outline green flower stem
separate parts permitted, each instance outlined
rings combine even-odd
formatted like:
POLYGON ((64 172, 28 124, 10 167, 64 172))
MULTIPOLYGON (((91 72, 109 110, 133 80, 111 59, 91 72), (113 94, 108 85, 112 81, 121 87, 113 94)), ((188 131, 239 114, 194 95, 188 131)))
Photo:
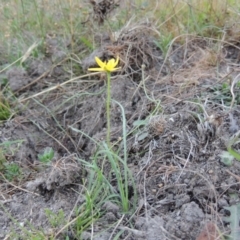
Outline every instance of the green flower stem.
POLYGON ((108 147, 110 147, 110 127, 111 129, 110 122, 110 110, 111 94, 111 72, 107 71, 106 74, 107 72, 107 99, 106 104, 107 120, 107 137, 106 139, 108 147))

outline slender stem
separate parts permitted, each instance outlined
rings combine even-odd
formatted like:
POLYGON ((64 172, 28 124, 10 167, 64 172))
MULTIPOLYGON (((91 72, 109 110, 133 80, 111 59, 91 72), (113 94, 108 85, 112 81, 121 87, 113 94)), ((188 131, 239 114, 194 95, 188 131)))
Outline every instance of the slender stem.
POLYGON ((106 139, 108 147, 110 147, 110 130, 111 126, 110 125, 110 110, 111 94, 111 74, 110 72, 106 72, 107 74, 107 99, 106 104, 107 120, 107 137, 106 139))

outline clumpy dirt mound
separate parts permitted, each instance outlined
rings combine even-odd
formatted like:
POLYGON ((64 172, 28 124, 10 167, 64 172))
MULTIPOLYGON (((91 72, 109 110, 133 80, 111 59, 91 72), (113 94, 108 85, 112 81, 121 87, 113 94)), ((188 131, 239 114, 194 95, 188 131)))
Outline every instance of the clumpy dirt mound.
MULTIPOLYGON (((178 239, 191 240, 197 238, 203 240, 208 228, 215 234, 217 228, 223 235, 232 231, 223 218, 230 214, 225 208, 239 203, 239 188, 240 162, 235 160, 228 164, 222 160, 222 152, 226 151, 230 139, 234 139, 235 133, 239 131, 239 93, 238 76, 233 67, 237 61, 237 55, 232 56, 233 45, 223 47, 220 53, 212 51, 214 43, 199 39, 190 40, 184 44, 172 44, 164 60, 162 52, 156 45, 152 27, 146 23, 138 26, 127 27, 110 37, 105 39, 100 47, 82 62, 83 69, 96 65, 93 57, 97 56, 104 60, 117 56, 120 56, 122 71, 113 74, 111 85, 111 96, 113 100, 111 106, 111 143, 120 148, 117 154, 122 155, 122 112, 116 101, 123 107, 126 121, 128 165, 134 178, 138 194, 137 206, 131 214, 123 214, 120 206, 110 200, 105 195, 104 203, 96 207, 98 214, 89 231, 89 226, 83 229, 82 239, 113 239, 117 236, 121 239, 178 239)), ((17 111, 12 118, 1 124, 0 148, 2 152, 0 166, 9 166, 1 172, 0 239, 10 235, 23 234, 22 228, 33 231, 41 231, 47 236, 55 236, 55 239, 78 239, 69 223, 74 223, 81 212, 77 212, 86 202, 87 187, 92 175, 87 163, 91 163, 100 143, 106 139, 106 82, 103 76, 90 75, 88 79, 73 81, 32 98, 25 98, 66 80, 66 73, 58 63, 51 68, 44 68, 59 57, 61 62, 65 57, 63 48, 57 47, 57 41, 51 39, 50 44, 54 50, 49 52, 51 56, 39 61, 35 59, 26 69, 13 68, 7 72, 9 87, 18 94, 17 111), (53 148, 54 156, 50 162, 44 164, 38 159, 47 147, 53 148), (49 211, 59 216, 58 225, 54 228, 49 217, 49 211), (18 176, 8 174, 12 163, 19 167, 18 176), (35 69, 37 63, 43 64, 35 69)), ((110 170, 104 173, 108 177, 110 172, 114 183, 115 177, 110 170)), ((237 152, 240 146, 237 142, 232 146, 237 152)), ((118 193, 117 185, 113 184, 114 191, 118 193)), ((27 240, 29 235, 23 235, 27 240)))
MULTIPOLYGON (((231 137, 225 135, 227 132, 222 125, 220 126, 210 119, 201 122, 202 117, 198 117, 188 112, 197 112, 188 106, 186 111, 181 110, 174 114, 155 117, 150 121, 150 125, 151 139, 148 140, 149 144, 148 150, 143 157, 142 170, 139 176, 140 180, 145 188, 145 200, 147 203, 147 211, 149 215, 159 215, 163 217, 163 226, 168 234, 165 235, 171 239, 171 234, 180 239, 193 239, 199 231, 199 226, 202 228, 206 221, 214 219, 221 222, 218 211, 224 213, 224 209, 231 200, 230 196, 232 192, 237 192, 236 185, 238 180, 232 178, 228 171, 235 173, 239 171, 240 164, 237 161, 232 167, 226 167, 219 161, 221 150, 225 149, 224 141, 231 137), (230 188, 224 187, 225 182, 230 188), (227 184, 231 182, 232 186, 227 184)), ((230 119, 226 118, 226 122, 230 119)))
MULTIPOLYGON (((163 61, 163 57, 160 50, 157 46, 155 42, 154 33, 156 36, 155 29, 148 23, 144 23, 136 25, 130 27, 128 26, 124 28, 117 32, 114 32, 111 37, 105 36, 104 41, 101 47, 97 49, 88 57, 82 61, 83 68, 87 70, 88 68, 93 66, 96 64, 94 59, 95 55, 104 60, 108 60, 113 57, 118 56, 121 60, 121 75, 127 74, 133 77, 138 80, 142 73, 142 66, 148 70, 159 67, 163 61)), ((102 40, 103 36, 100 36, 98 38, 102 40)))

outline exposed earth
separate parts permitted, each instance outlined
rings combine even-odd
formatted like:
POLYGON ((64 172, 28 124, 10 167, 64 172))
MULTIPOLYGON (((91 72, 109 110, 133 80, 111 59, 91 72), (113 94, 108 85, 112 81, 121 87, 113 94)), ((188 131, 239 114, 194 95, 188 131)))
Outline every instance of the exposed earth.
MULTIPOLYGON (((230 233, 231 229, 226 217, 230 217, 230 211, 226 207, 235 206, 239 201, 240 162, 234 158, 230 163, 223 160, 222 153, 227 151, 227 145, 240 129, 239 61, 240 47, 233 42, 228 44, 202 38, 193 38, 184 43, 173 43, 165 54, 156 44, 154 32, 150 26, 142 24, 139 28, 124 29, 115 40, 99 35, 102 40, 98 49, 78 64, 87 75, 87 68, 95 65, 94 56, 98 56, 104 60, 119 55, 121 70, 112 75, 111 90, 112 101, 111 108, 111 142, 117 149, 122 147, 122 112, 116 101, 122 105, 126 119, 128 164, 136 185, 137 203, 133 212, 125 215, 115 202, 107 201, 99 207, 101 214, 93 224, 84 230, 81 239, 111 240, 118 235, 120 239, 141 239, 153 240, 176 239, 193 240, 218 239, 230 233)), ((90 162, 97 149, 96 141, 100 143, 106 139, 106 111, 105 107, 106 91, 105 75, 94 74, 61 84, 70 79, 70 74, 64 67, 66 56, 60 46, 69 44, 60 41, 56 37, 45 41, 47 52, 41 59, 32 57, 27 60, 25 67, 13 67, 4 73, 9 87, 18 99, 15 103, 16 112, 10 119, 1 123, 0 143, 12 142, 7 146, 2 144, 2 158, 9 163, 16 163, 20 168, 19 175, 10 179, 1 171, 0 239, 29 239, 23 229, 31 231, 40 230, 46 235, 55 236, 55 239, 78 239, 70 227, 61 230, 62 226, 53 228, 46 213, 46 208, 56 214, 63 209, 65 221, 70 222, 78 216, 74 210, 85 202, 85 181, 88 181, 89 171, 83 161, 90 162), (50 163, 43 165, 37 156, 50 146, 54 151, 54 158, 50 163), (52 87, 51 91, 45 90, 52 87)), ((232 144, 235 151, 240 151, 240 144, 232 144)), ((133 194, 129 194, 129 201, 134 203, 133 194)), ((118 192, 117 185, 112 184, 118 192)))

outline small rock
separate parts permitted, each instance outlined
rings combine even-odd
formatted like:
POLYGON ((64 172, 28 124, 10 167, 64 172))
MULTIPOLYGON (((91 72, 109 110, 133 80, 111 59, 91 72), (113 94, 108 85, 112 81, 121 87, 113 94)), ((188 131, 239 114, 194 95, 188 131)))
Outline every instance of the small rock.
POLYGON ((104 217, 107 221, 111 222, 116 221, 116 216, 111 212, 107 212, 109 213, 106 213, 104 217))
POLYGON ((184 204, 182 208, 182 215, 186 220, 187 221, 193 223, 197 223, 201 221, 204 217, 204 214, 201 208, 194 202, 189 202, 191 203, 184 204))
POLYGON ((221 197, 218 201, 218 206, 221 208, 228 206, 229 206, 229 205, 226 199, 222 198, 221 197))
POLYGON ((115 213, 119 212, 119 206, 109 201, 107 201, 103 206, 103 208, 109 212, 115 213))
POLYGON ((190 202, 190 196, 185 194, 180 195, 182 196, 178 196, 177 200, 176 198, 175 207, 177 208, 182 206, 182 205, 187 203, 190 202))

